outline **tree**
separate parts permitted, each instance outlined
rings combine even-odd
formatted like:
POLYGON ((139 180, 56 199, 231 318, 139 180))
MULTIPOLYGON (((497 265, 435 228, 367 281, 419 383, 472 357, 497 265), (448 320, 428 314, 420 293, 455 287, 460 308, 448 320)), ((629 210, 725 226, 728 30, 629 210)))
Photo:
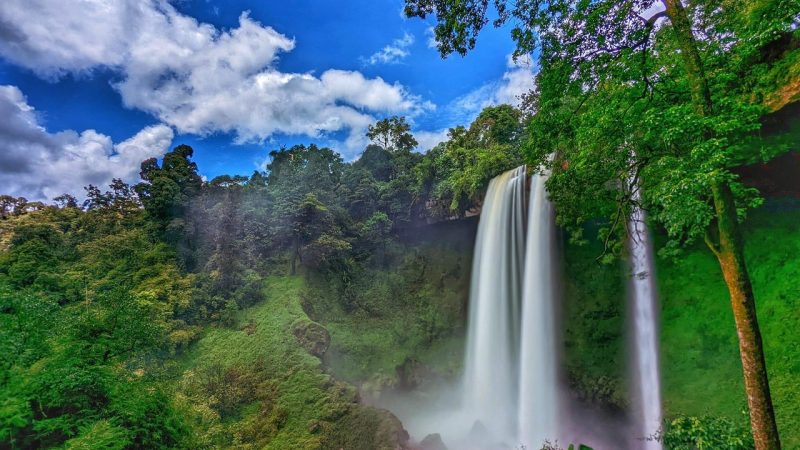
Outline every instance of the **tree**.
POLYGON ((323 204, 319 200, 313 193, 308 193, 299 204, 292 218, 293 250, 291 260, 291 274, 296 274, 296 262, 299 258, 301 262, 316 268, 328 257, 337 252, 349 249, 349 244, 338 237, 338 231, 333 221, 328 208, 323 204), (303 249, 309 249, 311 258, 305 261, 303 257, 303 249))
POLYGON ((521 111, 509 105, 499 105, 485 108, 468 128, 458 126, 449 130, 449 140, 429 152, 426 156, 431 162, 420 168, 419 177, 428 177, 429 180, 419 179, 418 183, 427 187, 433 197, 440 203, 445 204, 449 213, 461 214, 479 202, 490 180, 499 173, 522 164, 520 145, 524 130, 521 111))
POLYGON ((39 202, 29 202, 26 198, 22 197, 15 198, 15 197, 7 195, 0 195, 0 219, 5 219, 11 216, 20 216, 35 210, 41 209, 39 202))
POLYGON ((78 206, 76 197, 66 193, 61 195, 54 198, 53 200, 55 204, 58 208, 77 208, 78 206))
POLYGON ((574 225, 589 218, 579 208, 593 200, 610 219, 606 242, 634 205, 634 191, 642 189, 643 203, 666 228, 674 246, 688 243, 701 236, 718 260, 729 289, 738 335, 754 441, 758 450, 780 448, 755 307, 755 301, 745 261, 739 223, 748 207, 757 205, 752 190, 744 187, 730 169, 753 157, 740 142, 756 131, 762 108, 749 102, 748 82, 761 65, 774 63, 763 49, 778 44, 794 29, 798 2, 759 1, 754 8, 761 23, 731 20, 732 3, 709 1, 686 2, 689 12, 679 0, 662 0, 665 11, 644 17, 645 11, 657 4, 654 0, 601 1, 406 0, 406 15, 422 17, 436 14, 435 35, 441 54, 465 53, 474 47, 478 33, 487 23, 490 3, 497 10, 496 27, 513 20, 512 35, 517 44, 516 57, 539 48, 541 68, 534 106, 533 134, 527 156, 536 164, 549 165, 555 174, 547 185, 559 206, 559 222, 574 225), (697 39, 692 28, 701 29, 704 39, 697 39), (563 201, 569 198, 584 200, 571 205, 563 201))
POLYGON ((390 151, 385 147, 377 145, 368 145, 358 160, 353 163, 353 167, 358 168, 363 168, 373 176, 375 180, 383 182, 388 181, 391 177, 393 172, 392 155, 390 151))
MULTIPOLYGON (((87 197, 83 205, 86 210, 93 210, 104 209, 115 212, 119 218, 124 218, 130 215, 139 209, 140 203, 137 194, 131 186, 120 179, 113 179, 109 191, 101 192, 99 188, 90 184, 89 186, 85 187, 87 197)), ((74 201, 74 196, 73 199, 57 197, 69 207, 70 200, 74 201)))
POLYGON ((405 117, 400 117, 394 116, 379 121, 374 125, 369 125, 368 130, 366 135, 372 142, 386 150, 397 152, 403 151, 408 152, 412 150, 419 144, 410 132, 410 127, 406 121, 405 117))
POLYGON ((140 174, 143 181, 137 184, 134 189, 148 214, 152 218, 157 230, 165 239, 178 248, 184 262, 189 268, 193 268, 195 264, 196 237, 198 233, 195 221, 188 211, 191 200, 200 193, 203 182, 197 171, 197 165, 189 159, 193 156, 193 149, 187 145, 179 145, 165 155, 160 166, 154 157, 142 162, 140 174))
POLYGON ((190 198, 198 193, 202 185, 202 180, 198 173, 196 163, 189 161, 193 154, 193 149, 186 145, 179 145, 165 155, 160 166, 155 158, 151 158, 142 162, 140 175, 143 181, 134 187, 145 208, 151 216, 161 221, 165 225, 170 219, 182 216, 190 198))

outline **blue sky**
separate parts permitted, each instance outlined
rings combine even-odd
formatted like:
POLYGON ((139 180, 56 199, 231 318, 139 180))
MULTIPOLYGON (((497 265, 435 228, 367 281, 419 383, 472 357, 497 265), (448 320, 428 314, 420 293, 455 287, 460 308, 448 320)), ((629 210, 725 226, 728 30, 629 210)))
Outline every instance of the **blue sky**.
POLYGON ((263 164, 269 150, 300 143, 315 143, 332 146, 348 160, 355 158, 365 146, 365 126, 391 114, 408 116, 423 152, 440 139, 449 127, 468 123, 484 105, 515 101, 516 96, 532 87, 531 67, 512 64, 508 56, 514 49, 507 30, 485 29, 475 51, 464 57, 456 55, 443 60, 431 45, 431 22, 403 18, 401 0, 288 0, 280 2, 191 0, 168 2, 160 0, 39 0, 35 9, 26 0, 4 0, 0 5, 0 107, 10 120, 0 127, 0 192, 46 200, 64 191, 80 195, 84 184, 102 184, 117 176, 135 182, 139 159, 160 155, 180 143, 192 145, 201 173, 210 178, 223 173, 248 174, 263 164))

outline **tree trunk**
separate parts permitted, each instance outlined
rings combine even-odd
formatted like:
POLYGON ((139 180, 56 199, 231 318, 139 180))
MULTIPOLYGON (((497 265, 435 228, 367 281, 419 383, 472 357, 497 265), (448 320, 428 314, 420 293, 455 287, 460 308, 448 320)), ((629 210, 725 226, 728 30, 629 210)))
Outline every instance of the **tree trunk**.
POLYGON ((299 238, 295 238, 293 245, 293 249, 292 254, 290 265, 290 275, 292 276, 296 275, 296 262, 299 255, 299 238))
MULTIPOLYGON (((781 450, 780 442, 770 392, 761 336, 757 319, 755 300, 744 257, 743 242, 739 228, 734 198, 729 184, 723 180, 712 183, 713 202, 716 214, 716 226, 718 234, 718 243, 708 238, 707 243, 719 261, 729 292, 736 326, 750 417, 750 422, 756 450, 781 450)), ((692 92, 692 98, 696 112, 702 116, 710 116, 713 112, 713 103, 703 65, 692 30, 692 24, 686 11, 679 0, 663 0, 680 48, 692 92)))
POLYGON ((719 241, 712 249, 718 258, 724 278, 728 287, 738 336, 740 353, 748 402, 752 433, 756 450, 780 450, 780 442, 770 392, 766 364, 762 344, 762 340, 757 319, 755 300, 743 252, 743 245, 738 226, 734 198, 727 183, 717 183, 712 186, 715 207, 717 215, 717 227, 719 234, 719 241))

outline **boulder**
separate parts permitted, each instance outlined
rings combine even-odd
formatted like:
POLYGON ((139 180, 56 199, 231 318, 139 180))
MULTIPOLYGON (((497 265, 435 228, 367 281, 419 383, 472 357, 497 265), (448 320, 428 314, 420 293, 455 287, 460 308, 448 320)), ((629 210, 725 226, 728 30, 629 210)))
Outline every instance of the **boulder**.
POLYGON ((293 325, 293 333, 300 345, 313 355, 321 358, 325 353, 329 347, 330 343, 330 335, 326 328, 319 324, 308 320, 300 320, 293 325))
POLYGON ((440 435, 438 433, 434 433, 426 436, 419 444, 420 450, 449 450, 443 442, 440 435))
POLYGON ((395 367, 397 377, 398 385, 397 387, 402 390, 412 390, 420 386, 423 382, 428 381, 434 377, 433 371, 415 358, 406 358, 403 363, 395 367))

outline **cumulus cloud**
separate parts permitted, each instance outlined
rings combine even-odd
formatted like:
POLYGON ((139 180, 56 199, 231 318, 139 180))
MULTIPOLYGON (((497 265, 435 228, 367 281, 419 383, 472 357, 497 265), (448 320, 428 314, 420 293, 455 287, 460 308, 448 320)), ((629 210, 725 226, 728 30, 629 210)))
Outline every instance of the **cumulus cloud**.
POLYGON ((152 157, 160 157, 167 151, 173 138, 173 130, 164 124, 146 127, 131 138, 115 144, 110 137, 90 129, 80 132, 69 130, 51 133, 40 124, 34 108, 28 104, 22 92, 15 86, 0 86, 0 115, 5 118, 0 123, 0 193, 25 197, 31 200, 49 200, 65 192, 80 196, 83 192, 83 187, 89 184, 106 185, 115 177, 131 182, 138 178, 139 165, 142 160, 152 157))
POLYGON ((405 58, 410 55, 409 47, 414 43, 415 39, 413 35, 407 32, 400 38, 396 39, 377 52, 365 59, 365 63, 373 65, 378 64, 397 64, 405 58))
POLYGON ((417 150, 424 153, 430 150, 440 143, 448 140, 449 128, 439 129, 441 130, 427 131, 419 131, 412 133, 418 142, 417 150))
POLYGON ((87 71, 100 65, 115 66, 124 63, 129 41, 135 32, 135 27, 126 26, 126 20, 142 13, 133 2, 113 2, 85 1, 71 7, 60 1, 23 1, 5 0, 0 5, 0 55, 17 64, 31 69, 40 75, 50 78, 57 77, 67 72, 87 71))
MULTIPOLYGON (((380 78, 366 78, 359 72, 328 70, 317 76, 311 73, 286 73, 277 68, 278 55, 294 50, 294 40, 244 14, 240 15, 238 27, 223 31, 182 14, 165 0, 84 0, 79 8, 68 8, 60 0, 37 0, 34 8, 26 0, 4 0, 0 6, 0 55, 45 77, 56 78, 66 73, 85 73, 102 66, 117 71, 121 76, 114 86, 121 95, 125 106, 145 111, 181 132, 203 135, 220 131, 234 133, 238 142, 264 140, 277 133, 323 137, 329 133, 348 132, 347 142, 355 142, 375 117, 387 113, 412 115, 431 109, 433 105, 410 93, 400 84, 387 82, 380 78)), ((404 57, 413 40, 413 35, 406 35, 380 52, 387 60, 404 57)))
POLYGON ((482 109, 489 106, 501 104, 510 104, 516 106, 520 105, 522 95, 532 90, 534 86, 535 63, 528 57, 521 57, 515 60, 509 55, 507 59, 507 69, 499 80, 484 85, 454 100, 447 108, 450 112, 455 111, 461 122, 467 122, 473 120, 482 109))

